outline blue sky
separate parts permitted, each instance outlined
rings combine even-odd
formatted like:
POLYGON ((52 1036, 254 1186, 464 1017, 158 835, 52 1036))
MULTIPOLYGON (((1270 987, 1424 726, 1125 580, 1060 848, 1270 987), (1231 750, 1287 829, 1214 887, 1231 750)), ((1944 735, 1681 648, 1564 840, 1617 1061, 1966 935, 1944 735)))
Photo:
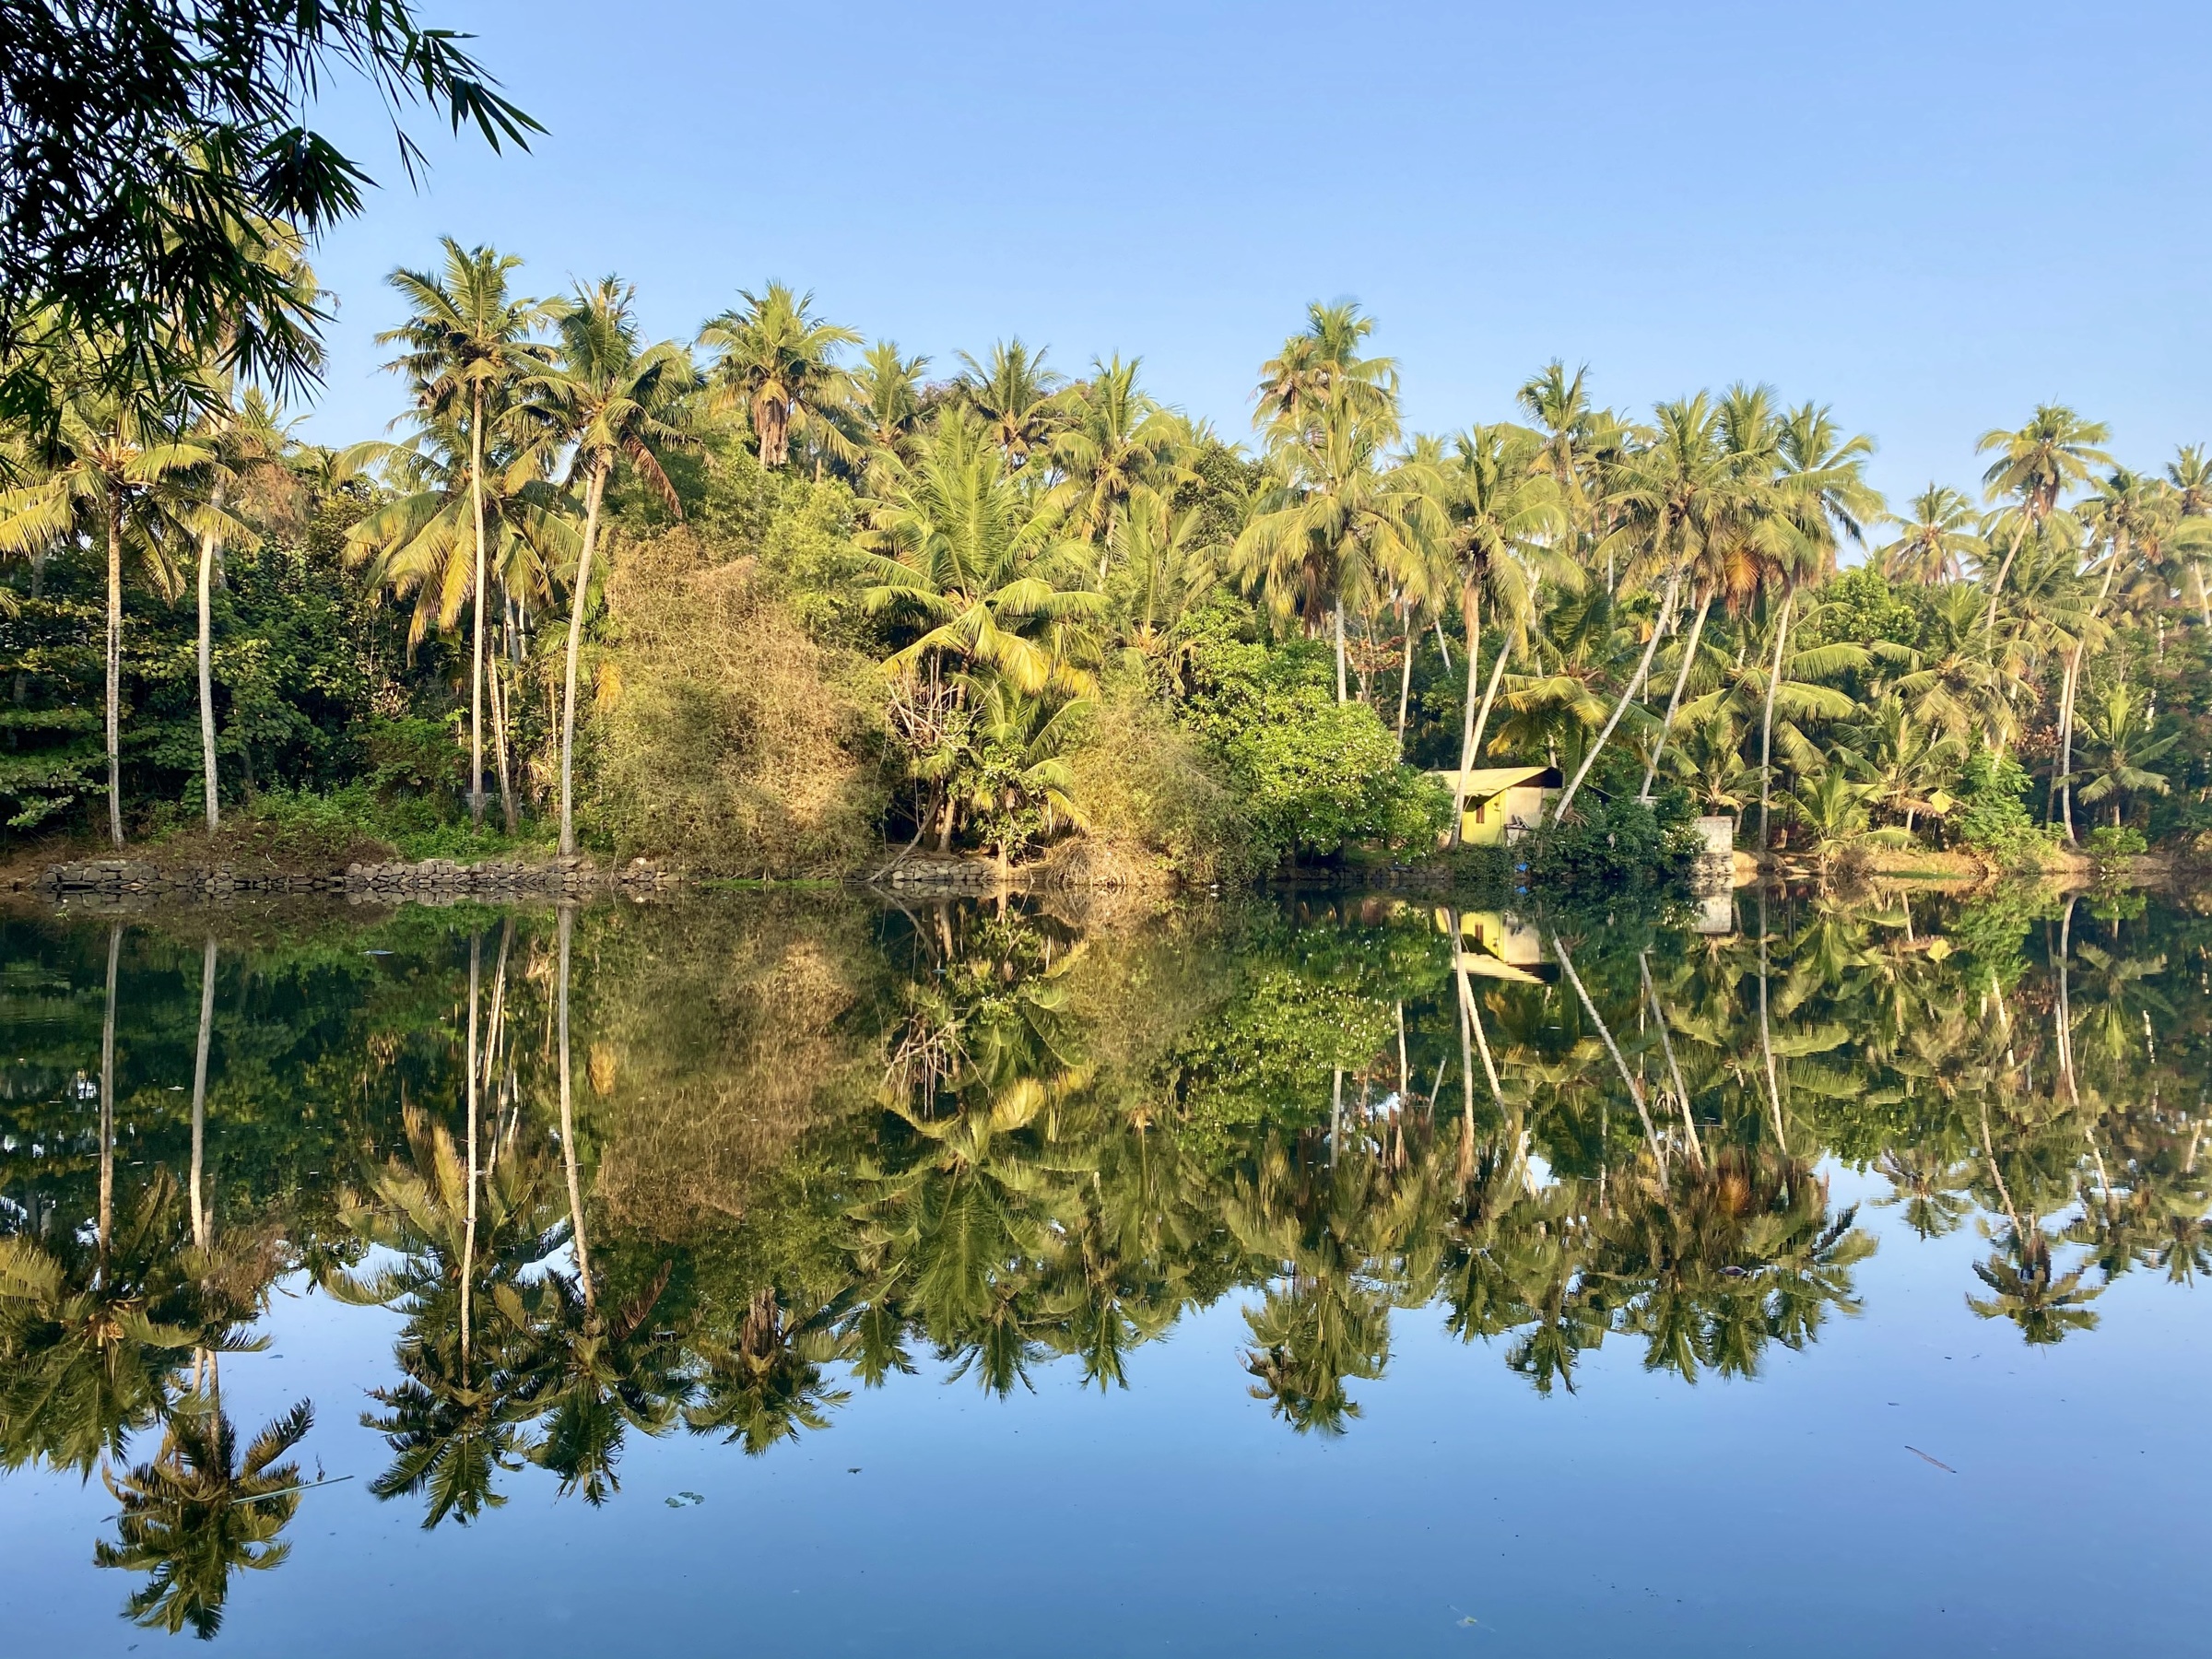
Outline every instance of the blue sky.
POLYGON ((371 336, 397 315, 383 273, 433 259, 439 233, 524 254, 527 292, 551 292, 613 269, 637 283, 648 329, 678 337, 771 276, 815 289, 823 313, 936 360, 1017 332, 1072 372, 1099 352, 1139 354, 1154 394, 1243 434, 1254 371, 1316 298, 1357 297, 1381 320, 1375 347, 1399 358, 1410 424, 1434 431, 1510 416, 1512 388, 1549 357, 1590 362, 1600 398, 1628 407, 1744 377, 1822 401, 1880 443, 1874 477, 1898 500, 1930 478, 1972 483, 1975 435, 2055 397, 2111 424, 2124 458, 2160 465, 2176 442, 2212 439, 2212 325, 2206 309, 2212 6, 2167 3, 1755 5, 1223 4, 717 6, 692 0, 421 0, 426 16, 470 30, 510 93, 552 130, 524 157, 441 139, 424 188, 411 192, 358 100, 325 112, 386 186, 318 252, 318 270, 344 301, 312 436, 331 442, 368 434, 399 406, 371 336))

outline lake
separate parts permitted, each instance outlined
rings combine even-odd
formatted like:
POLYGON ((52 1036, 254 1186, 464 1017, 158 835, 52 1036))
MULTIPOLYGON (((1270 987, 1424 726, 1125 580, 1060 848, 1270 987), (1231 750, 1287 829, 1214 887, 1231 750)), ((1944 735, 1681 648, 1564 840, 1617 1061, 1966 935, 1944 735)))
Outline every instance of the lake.
POLYGON ((1651 912, 1468 913, 1403 897, 1288 896, 1171 906, 1054 899, 893 904, 852 892, 700 893, 644 905, 13 912, 0 926, 0 1621, 9 1654, 145 1654, 205 1636, 233 1654, 385 1654, 418 1641, 481 1655, 562 1653, 2039 1654, 2204 1651, 2212 1342, 2207 915, 2189 898, 2003 890, 1976 897, 1769 895, 1651 912))

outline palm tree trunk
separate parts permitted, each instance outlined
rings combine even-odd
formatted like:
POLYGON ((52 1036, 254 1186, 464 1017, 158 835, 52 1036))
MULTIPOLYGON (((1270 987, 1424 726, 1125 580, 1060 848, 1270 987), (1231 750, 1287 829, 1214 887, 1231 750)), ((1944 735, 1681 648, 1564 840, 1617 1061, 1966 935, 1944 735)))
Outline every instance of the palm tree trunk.
POLYGON ((471 932, 465 1056, 466 1074, 465 1099, 466 1194, 462 1279, 460 1291, 461 1354, 465 1379, 470 1351, 474 1257, 478 1208, 477 1198, 479 1087, 478 1080, 478 1007, 480 986, 481 937, 471 932))
POLYGON ((586 521, 572 598, 565 665, 561 739, 559 853, 563 857, 575 855, 575 844, 572 806, 572 771, 577 686, 583 615, 595 549, 596 532, 606 472, 604 465, 594 467, 586 488, 586 521))
POLYGON ((508 698, 503 691, 499 657, 491 660, 488 690, 494 738, 495 756, 505 830, 511 837, 516 833, 518 827, 517 812, 512 780, 505 715, 508 698))
POLYGON ((1712 593, 1709 585, 1701 595, 1691 630, 1687 641, 1682 661, 1638 797, 1647 803, 1652 799, 1652 788, 1669 734, 1679 707, 1711 606, 1712 593))
POLYGON ((1402 762, 1405 753, 1405 735, 1407 717, 1414 644, 1418 629, 1414 626, 1412 606, 1408 604, 1405 619, 1402 646, 1401 682, 1396 718, 1396 758, 1402 762))
POLYGON ((1475 1103, 1469 1017, 1471 1002, 1462 954, 1464 949, 1460 912, 1455 909, 1448 912, 1457 997, 1463 1088, 1463 1112, 1459 1140, 1457 1175, 1463 1186, 1472 1176, 1474 1138, 1473 1123, 1475 1103))
POLYGON ((1340 594, 1335 600, 1334 607, 1334 634, 1336 700, 1340 705, 1348 700, 1347 676, 1347 653, 1343 598, 1340 594))
POLYGON ((2208 632, 2212 632, 2212 588, 2207 587, 2206 573, 2201 561, 2192 561, 2191 568, 2199 592, 2200 613, 2203 624, 2208 632))
MULTIPOLYGON (((218 782, 211 669, 211 587, 213 568, 221 552, 221 536, 212 528, 201 536, 197 585, 197 671, 206 826, 211 834, 219 829, 218 782)), ((219 515, 223 505, 223 487, 219 477, 212 484, 209 504, 211 512, 219 515)))
POLYGON ((2057 768, 2053 782, 2065 833, 2069 846, 2077 844, 2072 812, 2071 765, 2073 716, 2084 644, 2077 641, 2066 665, 2062 683, 2062 703, 2059 718, 2057 768))
MULTIPOLYGON (((1466 630, 1467 672, 1463 712, 1463 733, 1458 772, 1455 778, 1449 841, 1454 847, 1462 843, 1466 791, 1465 776, 1473 764, 1477 729, 1476 691, 1480 626, 1480 601, 1478 592, 1471 586, 1463 594, 1463 611, 1466 630)), ((1501 643, 1500 663, 1504 658, 1501 643)))
POLYGON ((217 940, 211 935, 205 941, 202 992, 194 1065, 189 1194, 194 1246, 204 1252, 207 1246, 207 1213, 203 1198, 206 1100, 218 954, 217 940))
POLYGON ((1794 592, 1794 587, 1785 597, 1778 623, 1774 661, 1767 688, 1762 716, 1759 855, 1763 859, 1768 852, 1773 720, 1794 592))
POLYGON ((1441 627, 1441 614, 1432 615, 1432 626, 1444 670, 1449 675, 1453 666, 1450 656, 1447 640, 1441 627))
POLYGON ((1664 1184, 1667 1172, 1666 1159, 1649 1113, 1642 1088, 1628 1066, 1606 1023, 1598 1013, 1576 971, 1562 939, 1555 933, 1553 943, 1556 956, 1589 1019, 1595 1026, 1637 1110, 1653 1155, 1655 1167, 1664 1184))
POLYGON ((575 907, 564 902, 559 909, 558 927, 559 950, 558 1025, 560 1134, 572 1230, 579 1277, 588 1313, 595 1312, 595 1290, 590 1265, 572 1116, 571 1054, 570 1027, 571 962, 575 907))
POLYGON ((111 923, 106 966, 101 1046, 100 1100, 97 1247, 102 1279, 112 1227, 115 1040, 115 1017, 122 923, 111 923))
POLYGON ((112 844, 119 852, 124 844, 120 805, 119 710, 120 651, 123 621, 121 524, 123 506, 119 490, 111 489, 108 500, 107 524, 107 602, 105 674, 105 730, 109 779, 109 800, 112 844))
POLYGON ((2024 538, 2026 522, 2017 519, 2009 544, 1994 580, 1984 620, 1985 656, 1994 645, 1994 629, 2003 586, 2024 538))
POLYGON ((1665 1012, 1658 997, 1645 951, 1640 953, 1640 968, 1647 997, 1657 1027, 1684 1127, 1687 1143, 1694 1167, 1703 1169, 1704 1163, 1701 1144, 1697 1134, 1687 1090, 1671 1041, 1671 1033, 1665 1012))
POLYGON ((482 463, 482 394, 480 386, 472 388, 470 488, 474 526, 474 571, 470 721, 471 763, 469 801, 472 825, 481 829, 485 803, 482 728, 484 671, 486 641, 484 614, 487 584, 487 562, 481 477, 482 463))
POLYGON ((1767 895, 1763 881, 1759 887, 1759 1002, 1763 1062, 1778 1147, 1786 1155, 1787 1149, 1777 1070, 1772 1046, 1769 994, 1769 959, 1767 895))
POLYGON ((1562 793, 1551 820, 1555 827, 1564 821, 1566 811, 1633 700, 1637 688, 1646 679, 1663 633, 1665 621, 1671 615, 1678 591, 1681 571, 1678 564, 1671 570, 1658 618, 1637 668, 1616 704, 1607 722, 1585 755, 1572 780, 1562 793))

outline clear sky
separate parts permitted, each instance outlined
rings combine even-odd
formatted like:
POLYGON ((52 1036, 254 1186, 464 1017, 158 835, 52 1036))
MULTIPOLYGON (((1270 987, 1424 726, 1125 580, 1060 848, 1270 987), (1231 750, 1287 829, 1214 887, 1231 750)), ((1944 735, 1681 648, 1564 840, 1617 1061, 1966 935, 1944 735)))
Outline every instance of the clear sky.
POLYGON ((441 139, 424 189, 411 192, 363 109, 329 112, 386 186, 316 256, 344 302, 313 438, 367 436, 399 406, 371 335, 397 316, 384 272, 433 260, 439 233, 524 254, 525 292, 551 292, 613 270, 636 282, 648 329, 679 338, 771 276, 815 290, 823 314, 935 359, 1018 333, 1073 372, 1097 353, 1139 354, 1153 393, 1242 436, 1255 370, 1316 298, 1356 297, 1381 320, 1374 347, 1400 359, 1409 424, 1434 431, 1511 416, 1512 388, 1551 356, 1591 364, 1599 398, 1628 408, 1744 377, 1822 402, 1880 442, 1875 478, 1897 499, 1930 479, 1975 482, 1974 437, 2054 398, 2110 423, 2124 459, 2160 465, 2176 442, 2212 439, 2212 327, 2206 303, 2212 5, 2169 0, 1766 4, 712 4, 702 0, 419 0, 426 17, 470 30, 510 93, 551 130, 526 157, 441 139))

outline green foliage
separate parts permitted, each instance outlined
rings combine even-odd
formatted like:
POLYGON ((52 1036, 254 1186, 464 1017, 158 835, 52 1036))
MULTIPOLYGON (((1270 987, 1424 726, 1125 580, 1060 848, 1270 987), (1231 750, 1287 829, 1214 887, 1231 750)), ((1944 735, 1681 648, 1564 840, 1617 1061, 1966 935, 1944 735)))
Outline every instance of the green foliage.
POLYGON ((1670 890, 1685 887, 1703 847, 1691 823, 1696 814, 1685 793, 1671 788, 1648 805, 1627 795, 1581 797, 1576 815, 1565 824, 1545 826, 1516 846, 1529 883, 1588 895, 1638 889, 1670 890))
POLYGON ((1256 862, 1267 868, 1287 860, 1329 859, 1363 845, 1394 852, 1429 850, 1449 818, 1449 795, 1430 778, 1396 761, 1394 739, 1372 708, 1361 702, 1336 703, 1326 678, 1329 659, 1311 644, 1268 647, 1217 638, 1206 642, 1192 669, 1193 692, 1182 709, 1184 723, 1222 762, 1247 823, 1256 862))
POLYGON ((2100 860, 2141 855, 2148 850, 2148 843, 2144 832, 2132 825, 2114 826, 2107 824, 2092 828, 2088 838, 2090 853, 2100 860))
POLYGON ((1960 841, 2007 868, 2037 866, 2042 854, 2056 845, 2053 831, 2034 822, 2024 801, 2031 782, 2015 757, 1979 748, 1970 755, 1963 770, 1960 793, 1964 804, 1947 819, 1947 830, 1960 841))

